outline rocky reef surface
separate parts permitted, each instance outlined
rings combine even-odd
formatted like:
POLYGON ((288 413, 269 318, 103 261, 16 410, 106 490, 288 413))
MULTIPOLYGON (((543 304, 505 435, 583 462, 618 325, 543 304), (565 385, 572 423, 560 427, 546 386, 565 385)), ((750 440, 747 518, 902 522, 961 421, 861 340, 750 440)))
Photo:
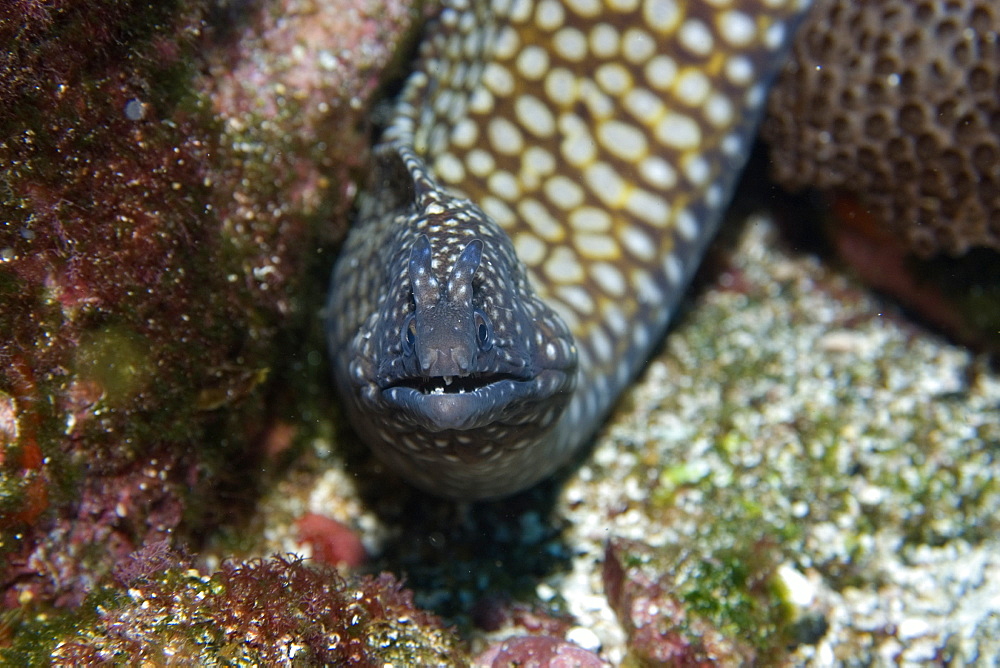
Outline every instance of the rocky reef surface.
POLYGON ((341 232, 354 187, 351 175, 365 156, 364 105, 392 53, 391 45, 410 22, 408 10, 397 4, 334 2, 142 2, 103 0, 91 3, 14 1, 0 8, 0 356, 0 582, 6 606, 34 599, 75 604, 116 561, 151 541, 189 540, 231 512, 217 502, 220 496, 254 489, 252 470, 268 431, 264 408, 299 333, 314 316, 323 291, 329 257, 318 252, 341 232))
MULTIPOLYGON (((572 640, 616 665, 687 665, 710 660, 726 665, 924 665, 933 660, 968 666, 996 653, 1000 550, 997 540, 1000 379, 985 356, 976 355, 918 324, 890 301, 873 295, 852 274, 790 246, 771 215, 754 215, 739 224, 730 223, 712 252, 700 286, 665 343, 580 462, 558 480, 506 501, 459 508, 412 492, 363 451, 349 431, 338 428, 317 436, 291 470, 266 493, 248 532, 220 534, 216 559, 243 549, 248 556, 288 551, 316 555, 316 535, 304 536, 297 520, 315 513, 352 528, 368 554, 365 569, 404 574, 418 604, 439 611, 455 623, 474 649, 526 634, 572 640)), ((339 544, 339 531, 330 531, 328 541, 339 544)))
MULTIPOLYGON (((536 665, 844 664, 886 665, 971 664, 997 653, 1000 564, 997 541, 1000 380, 986 358, 951 343, 777 228, 770 214, 727 227, 671 336, 586 454, 558 479, 505 502, 459 507, 422 496, 395 479, 358 444, 337 413, 317 324, 332 255, 365 162, 367 113, 401 36, 416 17, 403 3, 320 0, 19 2, 0 7, 0 185, 0 662, 71 665, 84 661, 192 660, 204 665, 315 664, 536 665)), ((994 294, 967 283, 963 297, 981 315, 996 309, 994 294)), ((785 231, 809 222, 777 206, 785 231)), ((866 256, 868 266, 891 267, 884 253, 866 256)))

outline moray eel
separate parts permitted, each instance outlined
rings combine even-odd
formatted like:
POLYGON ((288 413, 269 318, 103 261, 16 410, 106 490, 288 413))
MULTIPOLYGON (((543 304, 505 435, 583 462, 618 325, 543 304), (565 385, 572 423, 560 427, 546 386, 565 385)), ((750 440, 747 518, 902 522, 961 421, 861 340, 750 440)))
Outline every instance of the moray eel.
POLYGON ((525 489, 554 472, 587 442, 658 342, 714 232, 749 150, 767 88, 806 5, 805 1, 541 0, 449 0, 429 24, 418 61, 375 154, 371 182, 333 272, 326 325, 336 381, 352 425, 378 456, 413 484, 435 494, 461 500, 498 498, 525 489))

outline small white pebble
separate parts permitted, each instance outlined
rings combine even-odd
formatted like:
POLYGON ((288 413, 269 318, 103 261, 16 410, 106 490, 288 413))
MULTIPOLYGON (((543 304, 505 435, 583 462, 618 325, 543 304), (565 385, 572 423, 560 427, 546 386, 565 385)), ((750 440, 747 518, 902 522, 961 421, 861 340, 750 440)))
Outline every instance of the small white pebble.
POLYGON ((570 506, 583 502, 585 498, 582 487, 576 485, 570 485, 564 491, 565 502, 570 506))
POLYGON ((866 484, 857 489, 856 497, 861 504, 869 506, 879 505, 883 500, 884 494, 882 488, 872 485, 866 484))
POLYGON ((917 618, 906 618, 899 623, 898 628, 898 637, 902 639, 910 639, 920 637, 928 634, 931 630, 930 624, 925 620, 917 618))
POLYGON ((140 101, 136 99, 131 99, 125 104, 124 113, 127 119, 134 121, 142 120, 144 118, 146 111, 145 105, 140 101))
POLYGON ((801 573, 793 567, 787 563, 781 565, 778 570, 778 574, 788 591, 788 596, 791 603, 800 608, 803 608, 811 604, 815 596, 815 588, 811 582, 801 573))
POLYGON ((570 629, 566 634, 566 640, 580 646, 581 648, 596 652, 601 648, 602 644, 600 639, 593 631, 588 628, 580 626, 577 626, 570 629))
POLYGON ((335 55, 329 51, 325 50, 321 50, 318 54, 318 61, 320 66, 323 70, 332 71, 336 69, 338 65, 338 61, 335 55))
POLYGON ((557 592, 549 585, 543 582, 537 585, 535 592, 539 599, 547 602, 552 600, 555 596, 557 592))
POLYGON ((816 654, 816 665, 834 665, 835 657, 832 647, 829 642, 822 642, 818 647, 816 654))
POLYGON ((843 353, 860 353, 864 351, 866 347, 866 339, 864 335, 858 333, 845 331, 832 331, 821 336, 819 340, 819 348, 824 351, 828 352, 843 353))

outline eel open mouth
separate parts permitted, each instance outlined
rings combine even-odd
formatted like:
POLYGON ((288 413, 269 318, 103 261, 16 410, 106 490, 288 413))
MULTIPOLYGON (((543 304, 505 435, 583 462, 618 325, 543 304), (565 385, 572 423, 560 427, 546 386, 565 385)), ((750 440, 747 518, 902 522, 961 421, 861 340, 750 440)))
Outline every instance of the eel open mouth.
POLYGON ((552 382, 549 372, 540 377, 521 378, 515 375, 500 373, 471 374, 464 377, 457 376, 401 379, 381 391, 381 397, 389 406, 407 416, 414 426, 433 432, 449 430, 470 430, 496 423, 508 423, 512 417, 522 413, 526 402, 543 399, 544 388, 559 387, 560 381, 552 382))
POLYGON ((496 383, 504 381, 520 381, 525 380, 512 374, 502 373, 473 373, 466 376, 445 376, 404 378, 393 383, 385 389, 400 387, 413 389, 425 395, 462 394, 476 392, 496 383))

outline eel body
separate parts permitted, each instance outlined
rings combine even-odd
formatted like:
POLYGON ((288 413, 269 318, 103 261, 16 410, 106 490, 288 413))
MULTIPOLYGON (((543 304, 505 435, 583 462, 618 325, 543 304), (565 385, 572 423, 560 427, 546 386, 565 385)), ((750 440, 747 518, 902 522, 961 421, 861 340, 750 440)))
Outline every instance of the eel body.
POLYGON ((521 490, 550 475, 587 441, 658 342, 714 232, 749 150, 767 88, 807 3, 803 0, 692 1, 652 0, 447 0, 439 16, 428 24, 419 59, 375 154, 372 182, 332 275, 327 328, 336 381, 352 424, 380 457, 415 485, 438 495, 467 500, 501 497, 521 490))

